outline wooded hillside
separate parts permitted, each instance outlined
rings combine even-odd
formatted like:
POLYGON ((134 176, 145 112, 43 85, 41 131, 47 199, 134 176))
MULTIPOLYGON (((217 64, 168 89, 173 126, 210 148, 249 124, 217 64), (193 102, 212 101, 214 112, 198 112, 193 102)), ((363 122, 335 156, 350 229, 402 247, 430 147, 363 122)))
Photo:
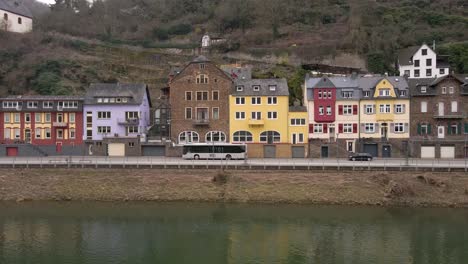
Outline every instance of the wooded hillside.
MULTIPOLYGON (((271 54, 285 57, 294 54, 307 62, 323 56, 333 56, 342 53, 356 54, 368 62, 367 69, 372 72, 395 72, 394 63, 398 49, 413 45, 436 42, 443 52, 449 54, 453 69, 459 72, 468 72, 468 44, 462 41, 468 40, 468 3, 464 0, 130 0, 95 0, 91 6, 86 0, 57 0, 49 12, 36 13, 35 32, 24 36, 12 36, 3 32, 0 45, 0 86, 3 92, 20 93, 32 91, 40 93, 77 93, 83 90, 90 81, 145 81, 162 85, 170 64, 186 61, 191 58, 189 50, 200 45, 200 38, 206 32, 226 38, 230 43, 218 48, 218 55, 212 55, 221 62, 225 62, 224 53, 234 51, 259 57, 271 54), (186 51, 176 55, 168 55, 167 48, 180 48, 186 51), (157 62, 146 63, 157 55, 157 62), (123 59, 133 57, 131 61, 123 59)), ((266 73, 276 75, 297 76, 298 72, 291 68, 282 73, 266 73)), ((286 59, 284 65, 289 65, 286 59)))

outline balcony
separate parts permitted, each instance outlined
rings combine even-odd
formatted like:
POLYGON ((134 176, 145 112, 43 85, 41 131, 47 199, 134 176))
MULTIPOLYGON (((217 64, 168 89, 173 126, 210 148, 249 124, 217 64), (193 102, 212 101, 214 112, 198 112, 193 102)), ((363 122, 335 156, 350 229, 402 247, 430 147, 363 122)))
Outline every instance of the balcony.
POLYGON ((250 127, 251 126, 263 126, 264 124, 264 119, 249 119, 248 123, 250 127))
POLYGON ((53 127, 67 127, 68 125, 68 123, 64 122, 54 122, 52 123, 53 127))
POLYGON ((210 121, 209 119, 194 119, 193 121, 193 125, 196 126, 208 126, 210 121))
POLYGON ((437 113, 438 114, 434 114, 434 118, 437 119, 461 119, 465 117, 465 115, 461 113, 456 113, 444 114, 440 115, 437 113))
POLYGON ((130 126, 138 126, 140 122, 140 119, 138 118, 127 118, 125 119, 119 119, 117 120, 119 125, 130 126))

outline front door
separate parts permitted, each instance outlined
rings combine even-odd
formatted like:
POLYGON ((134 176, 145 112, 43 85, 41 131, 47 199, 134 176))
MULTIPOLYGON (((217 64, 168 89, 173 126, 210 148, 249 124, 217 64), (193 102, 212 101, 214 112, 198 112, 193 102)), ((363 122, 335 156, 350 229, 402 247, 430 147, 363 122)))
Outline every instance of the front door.
POLYGON ((62 151, 62 143, 61 142, 57 142, 56 145, 56 151, 57 153, 61 153, 62 151))
POLYGON ((443 126, 438 126, 438 138, 444 138, 445 136, 445 127, 443 126))
POLYGON ((383 146, 382 147, 382 157, 389 158, 391 157, 391 146, 389 145, 385 145, 383 146))
POLYGON ((321 158, 328 158, 328 146, 322 146, 321 149, 321 158))

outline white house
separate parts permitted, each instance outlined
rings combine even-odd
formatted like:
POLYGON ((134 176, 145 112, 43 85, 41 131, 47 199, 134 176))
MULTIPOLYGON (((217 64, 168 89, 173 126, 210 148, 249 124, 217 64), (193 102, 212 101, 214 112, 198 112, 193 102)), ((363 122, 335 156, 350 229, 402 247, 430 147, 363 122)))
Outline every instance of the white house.
POLYGON ((210 36, 207 34, 203 36, 202 39, 202 48, 208 48, 210 46, 211 42, 210 36))
POLYGON ((399 71, 401 76, 405 75, 409 78, 430 78, 441 77, 449 74, 449 65, 447 56, 438 55, 428 45, 424 44, 419 47, 410 47, 399 51, 398 62, 399 71))
POLYGON ((19 0, 0 0, 0 29, 12 32, 22 33, 31 32, 33 25, 33 18, 32 14, 28 8, 19 0))

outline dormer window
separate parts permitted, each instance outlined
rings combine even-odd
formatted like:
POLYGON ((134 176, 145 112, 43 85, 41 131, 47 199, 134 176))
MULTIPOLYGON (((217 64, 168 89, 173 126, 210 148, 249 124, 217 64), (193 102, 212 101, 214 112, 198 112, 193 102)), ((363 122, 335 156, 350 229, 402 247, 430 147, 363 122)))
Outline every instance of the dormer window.
POLYGON ((380 89, 379 92, 379 96, 390 96, 390 89, 380 89))
POLYGON ((104 98, 103 101, 104 103, 108 103, 109 102, 109 98, 104 98))
POLYGON ((116 98, 116 102, 119 103, 121 103, 122 99, 120 98, 116 98))
POLYGON ((205 69, 205 64, 203 63, 200 64, 200 69, 205 69))
POLYGON ((363 94, 364 97, 369 97, 370 95, 370 91, 364 91, 363 94))
POLYGON ((97 102, 100 103, 104 102, 103 101, 103 99, 101 98, 97 98, 97 102))
POLYGON ((254 85, 252 86, 253 90, 254 91, 260 91, 260 86, 258 85, 254 85))
POLYGON ((406 96, 407 95, 406 91, 400 91, 400 96, 406 96))
POLYGON ((421 86, 420 89, 421 93, 426 93, 427 90, 427 86, 421 86))
POLYGON ((30 108, 37 108, 38 106, 38 102, 36 101, 28 101, 27 103, 27 107, 30 108))
POLYGON ((269 85, 269 91, 276 91, 276 87, 278 86, 274 85, 269 85))
POLYGON ((243 85, 239 85, 237 86, 236 87, 236 91, 240 92, 243 91, 244 87, 243 85))
POLYGON ((110 98, 110 103, 115 103, 115 98, 110 98))
POLYGON ((128 101, 128 98, 122 98, 122 102, 125 103, 129 102, 128 101))

